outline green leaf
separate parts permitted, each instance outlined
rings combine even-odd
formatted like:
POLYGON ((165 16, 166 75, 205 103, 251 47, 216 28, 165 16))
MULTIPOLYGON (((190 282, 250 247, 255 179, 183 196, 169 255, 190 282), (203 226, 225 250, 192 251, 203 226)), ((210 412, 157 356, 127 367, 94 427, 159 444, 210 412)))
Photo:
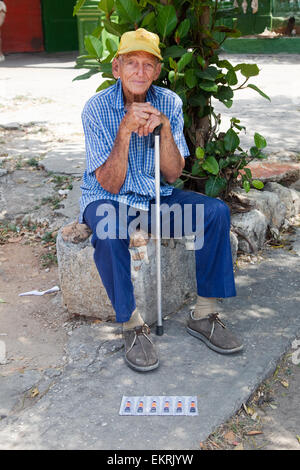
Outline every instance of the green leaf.
POLYGON ((115 84, 116 81, 114 80, 106 80, 97 88, 96 92, 98 92, 102 90, 107 88, 112 85, 115 84))
POLYGON ((155 14, 153 11, 151 12, 145 16, 142 22, 140 27, 147 29, 147 26, 148 28, 150 24, 151 26, 155 21, 155 14))
POLYGON ((138 23, 141 18, 141 11, 136 1, 137 0, 116 0, 116 9, 119 16, 123 20, 124 20, 129 23, 134 24, 138 23))
MULTIPOLYGON (((95 68, 99 68, 100 66, 100 64, 98 60, 94 59, 87 59, 85 60, 80 60, 76 66, 74 67, 77 68, 88 68, 90 69, 95 68)), ((88 57, 90 57, 89 55, 88 57)))
POLYGON ((227 101, 232 99, 233 97, 233 92, 231 88, 227 86, 223 86, 223 85, 218 87, 218 91, 215 97, 221 101, 227 101))
POLYGON ((233 100, 223 100, 222 103, 228 108, 230 108, 232 106, 233 102, 233 100))
POLYGON ((86 35, 84 39, 84 44, 86 49, 91 56, 102 58, 103 48, 102 42, 99 39, 92 35, 86 35))
POLYGON ((159 11, 157 16, 156 23, 157 29, 160 36, 164 43, 165 37, 170 35, 175 28, 177 24, 177 20, 176 11, 173 5, 157 5, 158 11, 159 11))
POLYGON ((175 72, 176 71, 172 70, 168 73, 168 80, 169 80, 171 84, 173 84, 175 79, 175 72))
POLYGON ((221 68, 225 68, 229 70, 232 70, 233 69, 233 65, 227 60, 220 60, 222 61, 218 61, 218 66, 221 68))
POLYGON ((178 69, 177 68, 177 64, 172 57, 169 57, 169 61, 170 67, 174 70, 178 69))
POLYGON ((226 133, 224 139, 225 150, 232 152, 239 146, 240 140, 237 134, 233 129, 229 129, 226 133))
POLYGON ((210 176, 207 181, 205 185, 205 194, 208 196, 213 197, 217 197, 226 187, 227 183, 226 179, 218 176, 210 176))
POLYGON ((250 152, 251 156, 255 158, 257 157, 259 153, 259 149, 255 146, 254 146, 250 148, 250 152))
POLYGON ((90 78, 91 76, 100 72, 100 70, 93 69, 88 72, 78 76, 73 79, 72 81, 82 80, 90 78))
POLYGON ((201 147, 197 147, 196 150, 196 158, 200 160, 202 160, 203 159, 205 154, 205 150, 201 147))
POLYGON ((183 189, 184 185, 184 181, 181 179, 179 178, 171 185, 178 189, 183 189))
POLYGON ((201 67, 204 68, 206 64, 206 63, 205 59, 201 56, 198 55, 197 58, 197 60, 201 67))
POLYGON ((235 165, 240 159, 241 158, 237 155, 232 155, 226 158, 226 159, 229 163, 229 165, 235 165))
POLYGON ((271 101, 270 97, 268 96, 256 86, 252 84, 248 84, 247 87, 248 87, 255 90, 256 91, 263 97, 268 100, 271 101))
POLYGON ((107 50, 111 53, 110 54, 116 55, 114 54, 117 52, 118 46, 115 41, 111 38, 107 38, 106 41, 106 46, 107 50))
POLYGON ((187 52, 182 56, 178 62, 178 71, 181 72, 191 61, 193 57, 193 53, 191 52, 187 52))
POLYGON ((181 22, 176 32, 180 39, 185 37, 188 33, 190 29, 190 22, 187 18, 181 22))
POLYGON ((112 64, 110 63, 101 63, 99 66, 99 68, 102 74, 103 73, 112 73, 112 64))
POLYGON ((254 179, 253 181, 252 179, 252 185, 257 189, 262 189, 264 187, 264 183, 262 181, 254 179))
POLYGON ((189 105, 193 107, 204 106, 205 106, 207 100, 206 99, 203 95, 203 94, 199 95, 195 95, 190 97, 189 100, 189 105))
POLYGON ((164 59, 169 59, 169 57, 176 58, 181 57, 186 53, 186 49, 182 48, 184 47, 176 46, 175 45, 167 48, 163 51, 163 55, 164 59))
POLYGON ((127 26, 125 25, 120 25, 114 22, 110 21, 108 21, 105 19, 104 21, 103 19, 103 24, 107 32, 108 32, 116 36, 121 37, 123 33, 127 31, 127 26))
POLYGON ((245 174, 248 180, 251 180, 252 178, 252 173, 250 169, 248 168, 244 168, 245 174))
POLYGON ((103 30, 104 29, 102 24, 98 26, 91 32, 91 35, 96 36, 94 37, 100 38, 103 30))
POLYGON ((259 69, 257 65, 255 64, 249 64, 241 63, 243 64, 239 64, 233 68, 236 71, 240 70, 242 75, 246 77, 247 78, 258 75, 259 73, 259 69))
POLYGON ((193 176, 197 176, 201 170, 201 167, 199 162, 197 161, 195 161, 192 167, 192 174, 193 176))
POLYGON ((217 142, 216 140, 215 151, 218 154, 224 155, 226 153, 224 145, 224 142, 222 140, 218 140, 217 142))
POLYGON ((207 154, 211 154, 215 153, 216 145, 217 145, 216 141, 213 141, 209 142, 206 146, 206 152, 207 154))
POLYGON ((218 86, 214 83, 210 81, 203 81, 198 84, 199 88, 200 88, 208 92, 212 92, 214 93, 218 91, 218 86))
POLYGON ((232 69, 230 69, 225 76, 225 78, 230 86, 236 85, 238 82, 238 80, 235 71, 232 69))
POLYGON ((193 69, 190 69, 186 71, 185 76, 185 81, 189 88, 192 88, 196 86, 197 84, 197 78, 193 69))
POLYGON ((250 190, 250 182, 248 180, 244 180, 243 185, 243 187, 247 194, 250 190))
POLYGON ((204 70, 197 70, 197 76, 202 79, 211 81, 215 81, 219 71, 216 67, 212 66, 211 66, 204 70))
POLYGON ((233 117, 230 121, 231 121, 233 127, 236 127, 239 131, 240 129, 240 131, 244 129, 246 132, 246 127, 244 126, 239 125, 240 122, 241 121, 233 117))
POLYGON ((254 136, 254 141, 257 148, 260 149, 265 148, 267 145, 267 143, 264 137, 258 133, 255 133, 254 136))
POLYGON ((179 79, 185 76, 184 75, 183 73, 176 73, 175 71, 171 70, 168 75, 168 77, 169 81, 173 84, 175 81, 175 77, 177 81, 179 79))
POLYGON ((260 152, 256 155, 256 158, 263 159, 269 158, 267 156, 267 155, 264 154, 260 152))
POLYGON ((218 163, 219 163, 219 169, 222 170, 222 169, 227 167, 229 164, 228 160, 226 159, 221 158, 218 163))
POLYGON ((102 11, 108 15, 110 15, 114 8, 114 0, 101 0, 98 4, 98 8, 102 11))
POLYGON ((77 15, 77 14, 80 9, 84 4, 86 0, 78 0, 75 6, 74 7, 73 12, 73 16, 77 15))
POLYGON ((215 157, 214 157, 211 156, 206 158, 202 165, 202 168, 208 172, 213 174, 216 175, 219 173, 219 165, 215 157))

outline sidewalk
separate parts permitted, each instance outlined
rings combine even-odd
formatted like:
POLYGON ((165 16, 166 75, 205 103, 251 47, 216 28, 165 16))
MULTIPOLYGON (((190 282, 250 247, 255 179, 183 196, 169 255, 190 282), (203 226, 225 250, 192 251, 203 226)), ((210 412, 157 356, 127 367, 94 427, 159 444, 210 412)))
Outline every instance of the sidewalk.
MULTIPOLYGON (((0 367, 0 449, 200 449, 199 444, 238 410, 267 376, 274 371, 277 363, 296 337, 300 337, 299 296, 300 289, 299 234, 298 228, 292 250, 280 248, 264 250, 261 261, 241 267, 236 271, 237 297, 222 302, 223 318, 244 341, 244 352, 227 357, 215 353, 185 331, 186 308, 166 320, 164 337, 153 337, 159 349, 161 365, 158 370, 145 374, 136 373, 124 365, 122 344, 116 324, 94 323, 78 326, 65 337, 65 352, 60 363, 55 362, 47 368, 27 366, 23 372, 3 375, 0 367), (118 415, 122 395, 197 395, 200 416, 190 417, 126 417, 118 415)), ((84 165, 84 142, 79 115, 85 102, 100 83, 97 75, 86 81, 71 82, 82 71, 73 69, 75 54, 11 54, 0 67, 0 101, 1 109, 0 126, 15 123, 16 128, 35 122, 40 130, 35 134, 4 131, 8 142, 0 141, 0 159, 5 151, 15 160, 21 154, 27 158, 36 158, 57 173, 65 172, 77 178, 84 165), (62 154, 64 154, 66 169, 61 170, 62 154)), ((299 156, 300 140, 298 130, 300 103, 298 88, 300 77, 300 55, 277 57, 251 57, 262 69, 261 75, 252 81, 272 98, 271 104, 252 90, 240 92, 241 97, 230 111, 222 106, 218 111, 241 119, 251 135, 258 131, 267 138, 270 152, 290 152, 299 156)), ((248 57, 229 56, 232 62, 249 61, 248 57)), ((6 304, 0 304, 0 315, 5 315, 6 304)), ((293 414, 300 416, 295 400, 293 414)), ((47 190, 51 191, 52 185, 47 183, 47 190)))
MULTIPOLYGON (((58 377, 36 376, 28 389, 38 389, 41 395, 35 403, 28 397, 25 403, 28 407, 0 422, 0 449, 199 449, 199 445, 217 426, 225 421, 245 403, 251 394, 267 375, 274 370, 277 362, 300 330, 299 304, 300 280, 299 256, 280 251, 268 254, 268 259, 259 265, 252 265, 239 271, 236 277, 238 297, 224 302, 224 318, 233 329, 243 337, 245 348, 243 353, 228 357, 213 352, 199 341, 186 333, 184 325, 185 310, 166 321, 164 337, 155 338, 159 348, 161 365, 154 373, 139 374, 128 369, 124 363, 121 339, 114 337, 116 325, 81 326, 74 331, 67 345, 66 367, 57 371, 58 377), (198 395, 199 417, 127 417, 118 415, 122 395, 198 395)), ((1 390, 5 390, 9 378, 2 378, 1 390)))

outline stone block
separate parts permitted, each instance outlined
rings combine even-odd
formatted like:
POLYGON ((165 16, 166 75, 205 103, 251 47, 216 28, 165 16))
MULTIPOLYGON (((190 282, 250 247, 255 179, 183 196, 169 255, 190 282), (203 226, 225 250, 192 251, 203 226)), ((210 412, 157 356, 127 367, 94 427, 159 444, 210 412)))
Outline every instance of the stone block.
POLYGON ((266 190, 262 191, 254 189, 252 189, 247 193, 243 190, 241 188, 237 188, 233 193, 239 198, 241 202, 245 202, 265 215, 267 222, 269 227, 274 227, 278 229, 282 226, 286 217, 287 213, 287 208, 285 203, 280 199, 279 195, 275 192, 266 190))
POLYGON ((294 189, 291 189, 284 186, 275 182, 270 182, 265 185, 265 190, 270 191, 277 194, 280 200, 286 207, 287 212, 285 217, 289 218, 299 214, 300 210, 300 193, 294 189))
MULTIPOLYGON (((94 250, 88 238, 79 240, 74 234, 76 224, 80 229, 82 225, 74 223, 62 228, 59 232, 57 238, 57 253, 60 283, 64 302, 70 314, 78 314, 90 317, 95 317, 105 321, 115 319, 115 314, 95 265, 93 257, 94 250)), ((195 257, 193 250, 187 250, 185 240, 163 239, 161 243, 162 310, 164 316, 175 312, 188 300, 196 295, 195 257)), ((156 272, 155 239, 151 238, 145 239, 138 233, 132 240, 130 245, 131 263, 131 273, 137 306, 143 315, 146 322, 150 325, 156 321, 157 310, 156 283, 156 272)))
POLYGON ((255 253, 263 247, 265 241, 268 224, 267 218, 263 213, 256 209, 254 209, 246 213, 234 214, 231 218, 231 222, 233 229, 238 236, 238 249, 247 253, 255 253))

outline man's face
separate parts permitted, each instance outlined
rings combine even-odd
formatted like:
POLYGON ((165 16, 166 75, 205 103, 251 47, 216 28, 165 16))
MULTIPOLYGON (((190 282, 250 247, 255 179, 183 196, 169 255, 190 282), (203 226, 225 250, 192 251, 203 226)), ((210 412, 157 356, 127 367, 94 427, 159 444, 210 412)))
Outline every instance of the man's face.
POLYGON ((113 60, 113 65, 112 69, 115 78, 121 78, 123 88, 125 95, 129 92, 131 95, 145 95, 154 80, 158 79, 161 69, 161 65, 157 58, 151 54, 143 51, 139 51, 126 54, 122 54, 118 58, 113 60))

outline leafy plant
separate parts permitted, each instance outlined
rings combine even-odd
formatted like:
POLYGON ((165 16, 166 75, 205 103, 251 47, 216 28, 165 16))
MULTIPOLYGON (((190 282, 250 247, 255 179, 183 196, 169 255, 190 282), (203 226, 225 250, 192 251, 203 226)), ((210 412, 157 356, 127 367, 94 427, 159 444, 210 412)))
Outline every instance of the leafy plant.
POLYGON ((190 178, 203 182, 205 192, 208 196, 215 197, 224 191, 224 197, 226 198, 236 181, 240 180, 245 191, 248 192, 252 186, 257 189, 262 189, 264 185, 261 181, 252 178, 252 171, 246 166, 255 158, 261 159, 266 158, 262 151, 266 146, 266 139, 256 132, 254 136, 254 146, 252 146, 249 153, 240 147, 240 143, 239 134, 242 128, 238 119, 232 118, 230 127, 226 133, 221 133, 214 139, 208 142, 205 147, 196 147, 196 159, 192 166, 191 175, 184 170, 183 175, 187 174, 190 178))
MULTIPOLYGON (((104 80, 96 91, 104 89, 115 82, 111 67, 111 61, 117 50, 118 39, 124 32, 142 27, 159 35, 161 40, 160 46, 163 59, 162 73, 155 84, 171 89, 182 98, 185 126, 185 136, 192 156, 187 161, 184 179, 177 180, 175 186, 199 190, 199 178, 206 178, 205 190, 206 194, 217 196, 223 192, 227 195, 234 182, 240 177, 245 191, 249 190, 251 185, 260 189, 263 185, 252 179, 251 171, 245 167, 254 158, 263 158, 260 150, 266 146, 265 138, 256 134, 256 141, 249 154, 240 148, 238 133, 242 128, 234 117, 229 128, 225 135, 217 133, 220 125, 220 116, 216 115, 213 105, 214 100, 221 101, 228 109, 232 106, 235 94, 239 90, 249 88, 257 92, 264 98, 270 100, 267 95, 249 80, 260 73, 257 64, 240 63, 234 66, 228 60, 224 60, 218 55, 222 44, 228 37, 239 37, 240 31, 221 24, 222 18, 227 18, 234 15, 235 10, 231 8, 222 9, 218 0, 103 0, 97 5, 103 16, 102 25, 91 35, 85 36, 85 47, 89 54, 78 57, 76 67, 89 69, 86 73, 75 78, 75 80, 85 79, 97 73, 101 73, 104 80), (104 45, 101 38, 103 28, 112 35, 105 45, 109 53, 103 57, 104 45)), ((84 0, 80 0, 75 7, 74 14, 84 4, 84 0)))
POLYGON ((27 165, 37 168, 39 165, 39 163, 37 159, 35 158, 30 158, 27 162, 26 161, 27 165))

